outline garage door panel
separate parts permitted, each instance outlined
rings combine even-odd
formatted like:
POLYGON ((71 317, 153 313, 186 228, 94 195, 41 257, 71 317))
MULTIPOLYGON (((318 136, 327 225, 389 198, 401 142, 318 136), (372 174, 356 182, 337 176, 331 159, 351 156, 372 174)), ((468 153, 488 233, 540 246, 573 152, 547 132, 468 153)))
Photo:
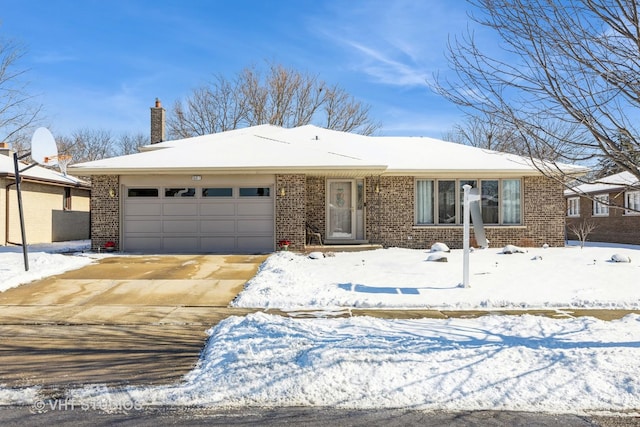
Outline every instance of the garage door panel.
POLYGON ((217 234, 234 234, 236 231, 236 223, 235 219, 221 219, 219 220, 203 220, 199 223, 201 224, 200 229, 201 233, 206 234, 206 233, 217 234))
POLYGON ((238 251, 243 252, 255 253, 262 252, 269 252, 273 251, 273 237, 245 237, 239 236, 237 239, 237 245, 238 251))
POLYGON ((201 249, 205 252, 225 252, 232 253, 236 251, 236 237, 202 237, 201 240, 201 249))
POLYGON ((273 203, 257 202, 245 202, 247 203, 238 204, 238 216, 273 216, 273 203))
POLYGON ((129 216, 157 216, 161 214, 162 210, 162 205, 159 203, 134 203, 130 202, 127 204, 126 215, 129 216))
POLYGON ((129 219, 125 221, 125 233, 160 233, 162 230, 162 222, 155 218, 147 218, 149 219, 141 218, 137 218, 134 220, 129 219))
POLYGON ((168 233, 198 233, 198 223, 192 219, 189 220, 175 220, 163 221, 163 232, 168 233))
POLYGON ((167 216, 197 216, 198 212, 198 206, 195 204, 179 203, 177 204, 171 203, 163 205, 163 214, 167 216))
POLYGON ((193 253, 201 252, 199 243, 199 239, 197 236, 189 237, 169 237, 165 236, 163 239, 163 248, 165 252, 193 253))
POLYGON ((139 237, 127 236, 125 244, 125 250, 132 252, 140 252, 155 253, 162 252, 162 239, 159 237, 139 237))
POLYGON ((270 219, 251 219, 243 220, 241 219, 237 221, 238 231, 239 234, 254 234, 256 233, 264 235, 271 235, 273 228, 273 221, 270 219))
POLYGON ((234 203, 230 202, 222 202, 218 203, 204 203, 200 205, 200 215, 205 216, 234 216, 236 212, 236 207, 234 203))

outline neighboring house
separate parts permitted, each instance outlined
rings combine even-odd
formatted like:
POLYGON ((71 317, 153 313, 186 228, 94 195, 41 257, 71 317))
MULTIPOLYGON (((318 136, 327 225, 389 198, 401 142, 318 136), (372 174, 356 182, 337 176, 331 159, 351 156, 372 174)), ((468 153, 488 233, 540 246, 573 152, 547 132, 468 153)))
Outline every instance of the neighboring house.
MULTIPOLYGON (((140 153, 73 165, 68 169, 79 176, 92 175, 92 246, 95 251, 112 240, 120 251, 149 253, 268 252, 276 250, 280 240, 290 240, 292 250, 304 250, 308 223, 319 232, 325 244, 379 244, 386 247, 427 248, 437 240, 455 248, 462 247, 462 186, 467 183, 480 188, 487 237, 495 248, 506 244, 563 246, 564 242, 565 217, 562 185, 542 175, 526 158, 428 138, 414 137, 374 137, 334 131, 309 125, 291 129, 263 125, 180 140, 161 142, 144 147, 140 153)), ((165 111, 157 106, 152 109, 152 139, 162 140, 165 111)), ((571 172, 584 173, 583 168, 566 166, 571 172)))
POLYGON ((640 184, 637 177, 629 172, 623 172, 600 179, 596 182, 582 184, 564 192, 567 205, 567 232, 570 239, 578 238, 570 230, 572 224, 578 225, 584 221, 590 221, 596 228, 588 234, 587 240, 591 241, 633 244, 640 244, 640 184))
MULTIPOLYGON (((27 244, 46 243, 61 241, 89 239, 90 225, 90 187, 88 183, 71 176, 39 166, 34 166, 21 173, 21 189, 25 221, 25 232, 27 244)), ((0 245, 22 244, 22 240, 15 177, 14 158, 6 143, 0 143, 0 245)), ((28 164, 20 162, 20 170, 24 169, 28 164)))

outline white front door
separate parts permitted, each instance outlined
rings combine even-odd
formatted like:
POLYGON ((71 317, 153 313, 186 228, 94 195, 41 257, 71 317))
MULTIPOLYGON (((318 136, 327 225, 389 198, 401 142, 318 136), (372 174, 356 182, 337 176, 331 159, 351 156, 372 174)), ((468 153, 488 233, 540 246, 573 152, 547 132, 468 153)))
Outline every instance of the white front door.
POLYGON ((327 239, 341 239, 354 240, 356 236, 356 208, 355 210, 356 202, 355 180, 328 180, 327 203, 327 239))

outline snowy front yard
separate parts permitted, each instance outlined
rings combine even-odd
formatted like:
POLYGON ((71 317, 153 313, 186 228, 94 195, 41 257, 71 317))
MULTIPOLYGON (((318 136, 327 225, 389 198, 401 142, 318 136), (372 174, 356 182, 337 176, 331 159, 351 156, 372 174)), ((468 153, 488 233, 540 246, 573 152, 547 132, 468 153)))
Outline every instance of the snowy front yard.
MULTIPOLYGON (((223 407, 308 405, 352 408, 407 407, 434 410, 506 410, 575 413, 622 411, 633 413, 640 410, 640 315, 629 315, 620 320, 608 322, 589 317, 556 319, 534 316, 486 316, 476 319, 451 319, 387 320, 368 317, 308 319, 292 318, 259 313, 241 317, 231 317, 212 328, 198 367, 180 383, 168 386, 110 389, 96 384, 68 391, 68 397, 84 402, 103 401, 143 404, 209 405, 223 407)), ((448 262, 428 262, 429 251, 392 249, 354 253, 339 253, 332 257, 313 259, 291 253, 277 253, 269 258, 234 303, 238 306, 320 310, 340 307, 447 308, 463 309, 520 308, 640 308, 640 246, 600 246, 583 248, 529 248, 527 253, 505 255, 495 248, 471 253, 470 288, 457 287, 462 280, 462 251, 447 252, 448 262), (612 263, 612 254, 628 256, 632 262, 612 263)), ((11 390, 0 388, 0 402, 28 402, 37 396, 38 389, 11 390)))
POLYGON ((470 254, 470 288, 458 287, 463 278, 462 249, 440 254, 447 256, 447 262, 426 261, 432 253, 428 250, 391 249, 348 253, 337 253, 333 256, 315 259, 287 252, 276 253, 264 263, 256 277, 250 281, 235 302, 236 306, 292 309, 346 307, 462 309, 579 307, 584 308, 640 308, 640 247, 599 245, 581 249, 577 246, 561 248, 525 248, 525 253, 503 254, 501 248, 477 250, 470 254), (625 255, 631 259, 632 263, 618 263, 610 261, 613 254, 625 255))

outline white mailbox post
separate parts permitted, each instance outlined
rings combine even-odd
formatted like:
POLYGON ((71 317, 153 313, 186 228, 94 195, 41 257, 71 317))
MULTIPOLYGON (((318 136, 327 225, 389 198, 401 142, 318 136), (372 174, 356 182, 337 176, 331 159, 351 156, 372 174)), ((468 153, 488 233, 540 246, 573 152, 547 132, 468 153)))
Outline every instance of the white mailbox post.
POLYGON ((473 188, 468 184, 463 186, 464 193, 463 202, 463 209, 464 213, 463 218, 463 287, 466 288, 470 287, 469 282, 469 264, 470 242, 470 227, 471 217, 473 217, 473 223, 476 240, 480 246, 484 248, 488 247, 488 241, 485 236, 480 207, 480 194, 477 188, 473 188))

